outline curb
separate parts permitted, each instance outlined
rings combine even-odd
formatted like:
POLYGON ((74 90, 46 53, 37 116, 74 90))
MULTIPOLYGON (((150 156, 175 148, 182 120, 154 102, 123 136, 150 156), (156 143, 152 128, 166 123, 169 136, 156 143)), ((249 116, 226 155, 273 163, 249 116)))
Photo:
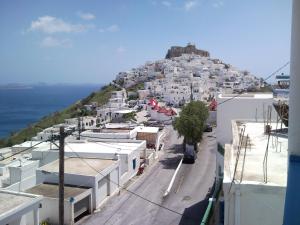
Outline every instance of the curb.
POLYGON ((164 197, 165 197, 169 194, 171 189, 173 185, 177 174, 182 164, 183 158, 184 157, 182 157, 175 171, 168 187, 163 196, 164 197))

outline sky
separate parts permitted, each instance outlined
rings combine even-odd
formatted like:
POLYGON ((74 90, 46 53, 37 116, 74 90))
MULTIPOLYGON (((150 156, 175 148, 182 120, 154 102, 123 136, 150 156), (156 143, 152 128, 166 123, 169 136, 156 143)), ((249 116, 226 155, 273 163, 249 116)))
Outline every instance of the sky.
MULTIPOLYGON (((35 83, 39 82, 52 83, 97 83, 102 84, 107 83, 114 79, 117 73, 142 65, 147 61, 152 61, 164 58, 168 49, 173 45, 184 46, 188 43, 192 43, 201 49, 208 50, 213 58, 218 58, 241 69, 245 69, 259 77, 266 77, 289 60, 290 54, 291 10, 292 0, 143 0, 8 0, 0 0, 0 84, 13 83, 35 83)), ((282 72, 289 73, 289 67, 282 72)))

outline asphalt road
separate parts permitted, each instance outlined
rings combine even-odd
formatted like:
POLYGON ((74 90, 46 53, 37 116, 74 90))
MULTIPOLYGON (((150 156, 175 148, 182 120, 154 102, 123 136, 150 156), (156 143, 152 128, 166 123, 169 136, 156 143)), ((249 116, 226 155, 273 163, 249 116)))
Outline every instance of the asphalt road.
POLYGON ((182 156, 182 138, 178 138, 177 133, 173 130, 171 126, 166 127, 167 133, 165 140, 165 153, 160 155, 160 160, 152 166, 147 169, 144 174, 134 180, 132 184, 128 186, 129 190, 140 196, 134 195, 124 190, 118 195, 112 197, 95 213, 82 219, 78 224, 82 224, 97 225, 101 224, 120 225, 159 225, 192 224, 200 224, 200 222, 207 204, 207 196, 209 188, 213 185, 215 174, 215 165, 216 163, 215 154, 217 146, 214 138, 205 137, 200 145, 200 150, 195 164, 183 164, 177 176, 174 184, 169 195, 164 198, 163 195, 182 156))

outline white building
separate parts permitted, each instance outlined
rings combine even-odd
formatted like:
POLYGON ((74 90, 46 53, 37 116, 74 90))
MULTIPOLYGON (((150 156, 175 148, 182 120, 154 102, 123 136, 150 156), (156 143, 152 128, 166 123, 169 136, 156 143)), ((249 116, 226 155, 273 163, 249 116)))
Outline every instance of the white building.
POLYGON ((2 175, 7 179, 3 179, 1 183, 2 187, 3 188, 7 190, 18 191, 23 191, 35 185, 36 181, 35 172, 39 165, 39 162, 34 160, 29 160, 22 158, 18 159, 20 160, 15 160, 6 167, 7 168, 4 174, 2 175))
POLYGON ((33 141, 27 141, 20 144, 17 144, 11 147, 12 154, 15 154, 20 152, 25 153, 27 148, 29 151, 26 152, 30 152, 31 149, 40 148, 38 147, 45 146, 49 146, 50 143, 49 142, 33 141))
POLYGON ((1 148, 0 151, 0 163, 2 159, 3 160, 12 154, 12 150, 11 147, 4 147, 6 148, 1 148))
MULTIPOLYGON (((93 210, 99 207, 107 197, 113 194, 118 190, 120 183, 120 172, 119 161, 116 156, 115 159, 84 158, 83 153, 79 152, 78 154, 81 158, 65 158, 65 176, 64 180, 66 185, 73 185, 81 187, 88 187, 93 189, 93 210)), ((51 183, 58 184, 59 182, 58 171, 59 173, 59 160, 57 160, 42 167, 41 167, 36 171, 37 175, 37 183, 51 183)), ((77 153, 76 148, 75 151, 77 153)))
POLYGON ((125 118, 124 117, 129 114, 137 112, 135 111, 137 110, 129 109, 118 109, 120 110, 116 110, 112 112, 112 121, 115 122, 120 122, 125 121, 125 118))
POLYGON ((267 115, 268 107, 271 107, 272 111, 272 119, 276 119, 276 113, 273 107, 273 93, 252 93, 250 94, 243 94, 238 96, 235 94, 219 94, 217 97, 217 142, 224 146, 225 143, 232 143, 231 121, 235 119, 249 119, 257 121, 262 121, 267 119, 267 115))
MULTIPOLYGON (((65 148, 65 157, 80 157, 96 159, 114 159, 119 158, 120 162, 120 185, 126 182, 130 179, 137 174, 140 163, 140 155, 146 148, 146 141, 132 140, 103 139, 94 138, 90 138, 91 142, 83 141, 77 141, 66 143, 65 148)), ((40 161, 40 166, 47 165, 57 159, 58 159, 58 149, 40 148, 32 151, 32 158, 40 161)))
POLYGON ((11 153, 7 154, 6 159, 0 161, 0 187, 7 190, 18 191, 22 191, 35 185, 36 181, 35 171, 39 166, 39 161, 33 160, 32 161, 31 152, 33 149, 44 148, 48 148, 52 145, 48 142, 42 142, 28 141, 21 144, 11 147, 11 153), (14 154, 12 158, 12 150, 14 154))
POLYGON ((126 90, 123 90, 119 91, 115 91, 111 92, 111 96, 108 103, 107 104, 109 108, 118 108, 118 109, 122 108, 126 106, 126 101, 127 97, 126 90))
POLYGON ((147 80, 145 83, 145 89, 149 91, 151 96, 161 99, 168 103, 176 105, 182 104, 182 102, 188 103, 190 99, 204 101, 208 101, 220 91, 232 93, 234 91, 246 90, 248 88, 259 88, 260 84, 259 79, 245 71, 241 71, 235 68, 231 67, 216 59, 211 59, 207 57, 203 57, 196 55, 190 55, 186 54, 172 59, 168 59, 160 61, 162 72, 164 73, 164 77, 156 77, 156 79, 147 80))
POLYGON ((18 192, 0 190, 0 224, 3 225, 28 225, 26 224, 38 225, 40 224, 39 215, 39 208, 42 198, 41 196, 18 192), (32 221, 30 224, 26 219, 28 216, 32 221))
POLYGON ((81 139, 85 139, 90 140, 94 138, 102 139, 135 139, 137 132, 135 128, 103 128, 101 129, 96 129, 89 131, 85 131, 81 133, 81 139))
MULTIPOLYGON (((52 126, 45 129, 38 133, 37 134, 37 135, 30 140, 34 141, 45 141, 49 140, 54 137, 58 135, 59 135, 59 128, 63 126, 66 132, 72 133, 78 126, 78 120, 77 118, 74 118, 66 120, 66 123, 58 124, 52 126), (73 122, 71 124, 71 121, 75 121, 73 122)), ((22 143, 21 145, 23 145, 22 143)))
MULTIPOLYGON (((90 214, 93 212, 92 197, 92 189, 90 188, 76 187, 64 186, 64 224, 73 225, 77 219, 84 214, 90 214)), ((43 196, 39 213, 40 222, 46 222, 49 224, 59 224, 59 206, 59 189, 58 185, 54 184, 40 184, 27 190, 25 192, 35 195, 43 196)), ((31 216, 27 215, 28 224, 33 224, 31 216)))
POLYGON ((97 111, 97 116, 99 119, 100 124, 104 124, 111 121, 111 119, 112 109, 107 107, 99 107, 95 110, 97 111))
POLYGON ((139 99, 142 100, 146 99, 149 95, 150 94, 149 90, 140 90, 136 91, 138 92, 139 99))
MULTIPOLYGON (((264 133, 265 129, 264 123, 254 122, 249 122, 244 120, 232 121, 233 143, 225 145, 224 171, 223 188, 225 207, 224 217, 225 221, 224 225, 251 225, 255 224, 268 225, 282 225, 287 177, 287 160, 288 156, 287 149, 287 136, 279 133, 276 137, 275 132, 271 132, 270 138, 264 133), (242 129, 245 129, 244 135, 241 142, 241 137, 242 129)), ((272 129, 276 129, 276 123, 271 123, 272 129)))
POLYGON ((147 146, 151 145, 154 149, 155 148, 157 147, 159 143, 158 144, 159 128, 157 127, 151 127, 143 126, 139 126, 138 128, 137 126, 135 130, 137 133, 136 139, 139 140, 146 140, 146 142, 147 146))

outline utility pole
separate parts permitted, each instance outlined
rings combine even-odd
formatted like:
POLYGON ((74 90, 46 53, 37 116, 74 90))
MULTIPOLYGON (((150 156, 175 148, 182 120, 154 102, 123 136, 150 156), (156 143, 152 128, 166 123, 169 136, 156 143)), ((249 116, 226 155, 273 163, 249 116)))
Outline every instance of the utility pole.
POLYGON ((80 117, 78 117, 78 138, 76 139, 80 140, 81 124, 80 117))
POLYGON ((65 136, 64 127, 62 126, 60 127, 59 146, 59 225, 64 225, 64 142, 65 136))
POLYGON ((193 100, 193 85, 191 81, 190 88, 191 93, 190 96, 190 102, 194 101, 193 100))

